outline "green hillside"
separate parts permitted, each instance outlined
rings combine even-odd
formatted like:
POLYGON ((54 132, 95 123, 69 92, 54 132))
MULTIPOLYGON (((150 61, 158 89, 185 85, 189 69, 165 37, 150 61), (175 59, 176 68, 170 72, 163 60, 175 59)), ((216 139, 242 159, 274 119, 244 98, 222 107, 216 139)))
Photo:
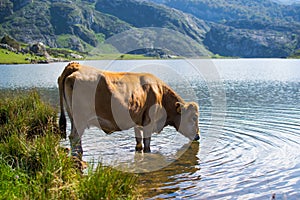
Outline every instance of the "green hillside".
POLYGON ((70 3, 67 1, 48 1, 28 1, 22 8, 14 10, 9 8, 19 4, 19 3, 10 0, 11 4, 0 4, 0 10, 6 11, 6 14, 2 13, 5 17, 2 18, 2 22, 0 28, 0 35, 7 34, 19 41, 26 43, 42 42, 48 46, 52 47, 69 48, 79 51, 87 51, 101 43, 103 43, 104 38, 131 28, 129 24, 120 20, 115 17, 98 12, 93 8, 92 4, 82 1, 75 1, 74 3, 70 3), (14 5, 7 8, 6 5, 14 5))
MULTIPOLYGON (((54 0, 32 1, 23 2, 22 7, 18 1, 8 0, 0 5, 1 14, 0 37, 6 34, 21 42, 28 43, 32 43, 41 42, 50 47, 69 48, 81 52, 85 52, 94 54, 105 53, 117 53, 116 49, 104 43, 106 39, 112 36, 135 27, 143 27, 152 26, 162 28, 168 28, 174 30, 191 37, 195 40, 197 44, 192 45, 200 55, 208 55, 210 54, 202 44, 208 26, 202 21, 194 17, 191 17, 179 11, 173 13, 171 9, 164 6, 160 6, 153 4, 146 4, 135 1, 121 1, 122 5, 114 5, 115 1, 82 1, 78 0, 71 3, 68 1, 56 1, 54 0), (131 10, 139 10, 134 15, 130 15, 131 10), (109 6, 109 9, 102 10, 104 5, 109 6), (139 17, 143 13, 149 13, 144 17, 139 17), (134 18, 141 20, 133 21, 134 18), (155 18, 150 16, 156 16, 155 18)), ((180 48, 187 45, 181 45, 179 40, 179 45, 175 48, 180 48)))
POLYGON ((194 15, 204 20, 214 22, 235 21, 243 20, 266 21, 272 22, 277 21, 286 21, 290 22, 299 20, 299 7, 279 4, 271 0, 230 0, 231 1, 225 0, 212 1, 208 0, 149 0, 151 1, 164 4, 170 7, 175 8, 194 15))
POLYGON ((247 0, 220 0, 216 1, 204 0, 151 0, 151 1, 164 4, 171 7, 193 15, 210 23, 211 28, 205 36, 204 44, 214 53, 226 56, 251 57, 286 57, 294 53, 296 49, 300 49, 300 5, 282 5, 270 0, 255 0, 251 1, 247 0))
POLYGON ((215 54, 223 56, 250 57, 288 57, 295 54, 300 47, 300 5, 283 5, 270 0, 255 0, 251 1, 245 0, 221 0, 217 1, 201 0, 150 0, 146 1, 134 0, 41 0, 37 1, 29 0, 1 0, 0 5, 0 37, 8 35, 20 42, 31 44, 41 42, 50 48, 68 48, 85 54, 96 55, 107 53, 112 54, 120 52, 124 53, 133 52, 144 52, 144 54, 150 54, 154 52, 151 48, 162 48, 164 53, 184 56, 209 56, 215 54), (149 49, 151 52, 137 51, 138 48, 149 49), (154 27, 157 29, 145 29, 145 27, 154 27))

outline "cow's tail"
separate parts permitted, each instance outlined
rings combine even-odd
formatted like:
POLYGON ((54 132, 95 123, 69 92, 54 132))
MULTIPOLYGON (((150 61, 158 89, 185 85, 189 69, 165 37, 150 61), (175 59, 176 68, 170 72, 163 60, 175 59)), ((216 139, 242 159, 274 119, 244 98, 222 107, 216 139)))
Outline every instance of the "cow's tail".
POLYGON ((58 79, 59 92, 60 102, 60 113, 59 124, 59 128, 61 132, 62 137, 66 138, 66 118, 64 110, 65 91, 65 82, 66 78, 74 72, 78 70, 80 64, 72 62, 74 63, 72 63, 68 64, 61 75, 58 79))
POLYGON ((59 128, 61 132, 62 137, 65 138, 66 138, 66 118, 64 110, 64 79, 61 75, 58 79, 59 90, 60 104, 60 113, 59 124, 59 128))

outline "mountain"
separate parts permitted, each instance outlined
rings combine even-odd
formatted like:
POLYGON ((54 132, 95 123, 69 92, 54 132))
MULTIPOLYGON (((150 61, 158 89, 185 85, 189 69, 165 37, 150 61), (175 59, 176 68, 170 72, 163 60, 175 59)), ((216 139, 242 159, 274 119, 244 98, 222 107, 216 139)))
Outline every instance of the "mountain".
POLYGON ((8 35, 19 41, 26 43, 34 43, 41 42, 51 47, 68 48, 75 50, 94 54, 106 52, 146 52, 137 50, 141 48, 154 52, 161 52, 150 50, 157 47, 173 54, 185 56, 197 56, 217 54, 224 56, 251 57, 287 57, 295 53, 300 47, 300 4, 291 5, 279 3, 274 0, 221 0, 215 1, 205 0, 74 0, 0 0, 0 37, 8 35))
MULTIPOLYGON (((158 28, 154 32, 154 29, 146 29, 148 34, 143 34, 144 37, 148 35, 148 39, 151 41, 157 41, 152 45, 157 46, 157 42, 169 46, 171 42, 176 46, 169 50, 173 51, 174 54, 180 54, 180 56, 201 56, 209 55, 211 53, 203 46, 203 42, 206 33, 209 28, 205 22, 193 16, 171 8, 149 2, 132 0, 98 0, 95 5, 96 10, 107 14, 115 16, 124 21, 138 28, 151 27, 158 28), (159 30, 159 28, 163 28, 174 31, 174 32, 159 30), (194 41, 189 40, 187 41, 182 36, 186 36, 194 41), (190 47, 188 47, 187 42, 190 43, 190 47), (195 44, 196 41, 199 45, 195 44), (195 49, 191 49, 192 46, 195 49), (185 53, 184 51, 189 51, 185 53)), ((137 43, 144 39, 139 37, 140 33, 133 31, 129 35, 137 35, 134 37, 130 36, 130 39, 136 38, 137 40, 133 43, 137 43)), ((146 46, 150 47, 147 44, 143 46, 146 46)))
POLYGON ((270 0, 220 0, 216 1, 204 0, 148 0, 148 1, 166 5, 166 6, 174 8, 192 14, 197 17, 206 21, 221 23, 224 21, 241 20, 250 20, 266 22, 278 21, 279 22, 285 21, 290 22, 299 21, 299 6, 295 5, 294 6, 286 5, 279 4, 274 1, 270 0))
MULTIPOLYGON (((53 47, 57 47, 70 48, 79 51, 103 51, 102 47, 107 48, 103 42, 112 36, 131 29, 151 26, 170 29, 192 38, 198 43, 193 45, 197 51, 192 54, 207 55, 211 54, 204 46, 202 42, 208 27, 204 21, 180 11, 152 3, 143 3, 139 1, 127 0, 120 1, 116 0, 109 1, 103 0, 94 1, 94 0, 71 1, 67 0, 49 0, 35 1, 29 0, 25 1, 11 0, 6 0, 0 4, 1 17, 0 36, 5 34, 9 35, 15 39, 27 43, 42 42, 47 45, 53 47)), ((178 41, 176 48, 181 49, 187 46, 178 41)), ((161 36, 166 42, 167 36, 161 36)))
POLYGON ((286 57, 292 54, 295 50, 300 48, 300 5, 282 5, 270 0, 255 0, 251 1, 247 0, 220 0, 216 1, 204 0, 151 0, 151 1, 171 7, 193 15, 204 20, 209 24, 210 28, 205 37, 204 43, 211 52, 225 56, 252 57, 286 57))
POLYGON ((171 29, 182 33, 189 36, 197 41, 201 43, 204 38, 205 34, 208 29, 207 25, 204 21, 190 15, 188 15, 178 10, 173 9, 163 6, 143 1, 129 0, 116 1, 112 0, 99 0, 96 4, 96 10, 105 13, 115 16, 122 20, 127 22, 138 28, 147 27, 161 27, 171 29))
POLYGON ((59 1, 53 0, 49 1, 45 0, 41 1, 26 0, 28 1, 9 0, 5 0, 4 3, 0 3, 1 18, 0 35, 7 34, 22 42, 29 43, 43 42, 45 44, 52 47, 59 47, 70 48, 75 50, 84 51, 96 46, 98 44, 103 42, 104 38, 129 29, 133 27, 125 22, 120 20, 116 17, 98 12, 93 8, 91 7, 89 2, 81 1, 72 2, 67 0, 59 1))

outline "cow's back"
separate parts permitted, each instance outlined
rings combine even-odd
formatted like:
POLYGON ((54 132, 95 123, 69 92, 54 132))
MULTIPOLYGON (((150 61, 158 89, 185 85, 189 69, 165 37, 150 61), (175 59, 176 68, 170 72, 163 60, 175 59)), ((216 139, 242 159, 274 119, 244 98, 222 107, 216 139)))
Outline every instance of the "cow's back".
POLYGON ((65 82, 65 90, 66 101, 69 106, 68 112, 74 120, 78 129, 82 131, 91 124, 99 127, 108 133, 120 130, 125 130, 137 125, 143 125, 144 122, 148 115, 149 109, 154 105, 162 105, 163 87, 165 86, 162 81, 151 74, 145 73, 115 72, 104 71, 91 67, 80 65, 76 63, 70 63, 65 69, 63 73, 65 82))
POLYGON ((112 72, 103 72, 103 80, 99 85, 97 91, 97 101, 96 105, 97 115, 105 118, 115 122, 115 123, 120 130, 128 129, 136 125, 142 125, 145 113, 152 105, 158 102, 161 102, 161 94, 159 89, 160 85, 160 80, 151 74, 143 73, 112 72))

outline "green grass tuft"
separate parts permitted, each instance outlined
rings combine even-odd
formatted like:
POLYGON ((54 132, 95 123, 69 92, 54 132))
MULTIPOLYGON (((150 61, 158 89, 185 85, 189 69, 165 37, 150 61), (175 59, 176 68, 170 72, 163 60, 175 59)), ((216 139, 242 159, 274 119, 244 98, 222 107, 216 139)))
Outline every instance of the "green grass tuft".
POLYGON ((132 199, 136 197, 135 190, 134 186, 137 179, 137 177, 131 174, 118 171, 110 167, 106 167, 99 164, 94 172, 93 167, 94 166, 90 166, 88 170, 87 176, 85 176, 80 184, 80 195, 81 199, 91 200, 96 199, 132 199))
POLYGON ((56 121, 57 112, 49 105, 44 103, 36 92, 25 93, 21 93, 7 97, 0 97, 0 199, 104 199, 136 199, 135 176, 118 171, 109 167, 105 167, 99 164, 95 170, 91 167, 86 175, 82 175, 81 171, 77 169, 73 159, 69 156, 65 149, 60 146, 60 136, 56 121))
POLYGON ((30 92, 29 94, 25 95, 20 94, 15 97, 5 97, 1 99, 0 104, 0 127, 1 125, 0 134, 0 141, 14 134, 20 135, 24 136, 28 138, 33 137, 37 135, 42 135, 48 132, 58 133, 57 129, 56 118, 56 111, 49 105, 44 103, 41 99, 37 92, 30 92))

